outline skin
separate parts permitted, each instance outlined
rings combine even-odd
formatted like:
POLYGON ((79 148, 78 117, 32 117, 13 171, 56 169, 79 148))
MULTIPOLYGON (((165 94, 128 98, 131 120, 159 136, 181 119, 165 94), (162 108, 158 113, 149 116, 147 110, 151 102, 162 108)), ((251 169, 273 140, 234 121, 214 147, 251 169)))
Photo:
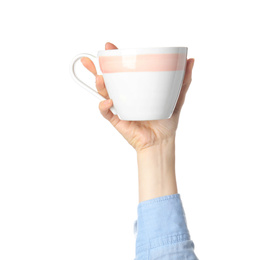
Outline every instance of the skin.
MULTIPOLYGON (((174 111, 170 119, 149 121, 130 121, 120 120, 118 116, 113 114, 110 110, 112 106, 112 101, 109 97, 104 83, 103 76, 97 74, 96 68, 90 59, 85 57, 80 60, 86 68, 96 76, 96 87, 99 94, 109 100, 99 102, 99 110, 103 117, 109 121, 137 152, 139 188, 139 202, 163 196, 174 194, 178 193, 175 171, 175 139, 181 110, 185 100, 185 97, 192 80, 192 71, 194 63, 194 59, 188 59, 187 62, 186 70, 181 92, 174 111)), ((105 50, 118 49, 115 45, 110 43, 106 43, 105 50)))
MULTIPOLYGON (((95 67, 92 61, 85 57, 81 59, 82 64, 91 72, 96 76, 96 87, 99 94, 109 100, 99 102, 99 108, 100 112, 105 119, 109 121, 137 152, 150 147, 161 144, 165 140, 175 136, 182 107, 184 103, 186 94, 192 80, 192 70, 194 63, 194 59, 188 59, 187 63, 185 76, 179 98, 172 116, 170 119, 149 121, 128 121, 120 120, 118 116, 113 114, 109 109, 113 106, 112 101, 109 97, 102 75, 98 75, 95 67)), ((111 43, 105 43, 105 50, 118 49, 115 45, 111 43)))

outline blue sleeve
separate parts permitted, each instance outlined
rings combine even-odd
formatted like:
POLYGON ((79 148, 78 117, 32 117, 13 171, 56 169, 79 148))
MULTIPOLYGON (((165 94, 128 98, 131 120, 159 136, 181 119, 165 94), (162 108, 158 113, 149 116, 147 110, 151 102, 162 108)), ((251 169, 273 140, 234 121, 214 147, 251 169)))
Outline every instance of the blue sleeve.
POLYGON ((190 240, 190 235, 187 226, 185 214, 180 196, 180 194, 173 194, 140 202, 137 209, 138 217, 134 225, 134 233, 136 237, 136 256, 135 260, 198 260, 194 252, 194 244, 192 240, 190 240))

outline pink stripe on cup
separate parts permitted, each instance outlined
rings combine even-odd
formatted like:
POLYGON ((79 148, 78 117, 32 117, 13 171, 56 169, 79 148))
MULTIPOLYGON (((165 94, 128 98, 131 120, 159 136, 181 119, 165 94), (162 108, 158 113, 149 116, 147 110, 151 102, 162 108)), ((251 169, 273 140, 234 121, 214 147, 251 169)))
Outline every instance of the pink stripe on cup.
POLYGON ((133 55, 111 56, 100 56, 99 59, 100 66, 102 73, 128 72, 143 72, 150 71, 148 72, 161 71, 171 71, 184 70, 186 62, 187 54, 181 53, 183 54, 155 54, 133 55))

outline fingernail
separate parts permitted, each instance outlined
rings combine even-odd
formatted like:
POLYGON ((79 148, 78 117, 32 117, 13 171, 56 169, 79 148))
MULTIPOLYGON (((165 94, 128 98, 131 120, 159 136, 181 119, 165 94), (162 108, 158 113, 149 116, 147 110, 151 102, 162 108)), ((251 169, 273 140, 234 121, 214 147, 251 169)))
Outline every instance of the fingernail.
POLYGON ((195 61, 195 58, 193 61, 192 69, 193 69, 195 61))

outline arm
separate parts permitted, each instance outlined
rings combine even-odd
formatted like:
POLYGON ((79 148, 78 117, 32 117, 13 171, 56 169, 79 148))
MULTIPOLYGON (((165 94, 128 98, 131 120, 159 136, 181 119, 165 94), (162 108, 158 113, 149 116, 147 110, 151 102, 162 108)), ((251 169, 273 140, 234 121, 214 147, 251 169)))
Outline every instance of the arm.
POLYGON ((137 152, 138 171, 139 187, 139 202, 167 195, 176 194, 177 192, 177 186, 175 172, 175 136, 172 137, 161 142, 161 144, 150 147, 137 152))
POLYGON ((187 227, 186 219, 180 196, 178 193, 175 172, 175 137, 164 141, 160 144, 143 150, 137 153, 139 184, 139 195, 138 218, 135 224, 136 244, 136 260, 149 260, 153 259, 160 260, 184 260, 188 259, 193 260, 197 260, 194 250, 194 244, 190 237, 189 231, 187 227))
MULTIPOLYGON (((87 58, 82 58, 81 60, 84 66, 96 76, 96 87, 99 93, 108 100, 99 102, 99 110, 103 117, 109 121, 137 152, 139 192, 138 218, 135 224, 135 233, 137 228, 136 251, 136 260, 198 260, 194 253, 194 245, 190 238, 180 196, 177 192, 177 186, 175 174, 175 137, 181 110, 184 103, 186 94, 191 82, 192 69, 194 64, 194 59, 187 60, 185 75, 180 95, 171 118, 164 120, 142 121, 130 121, 120 120, 119 117, 111 112, 112 102, 110 99, 102 76, 98 75, 92 61, 87 58)), ((111 43, 107 43, 104 49, 116 49, 117 47, 111 43)))

